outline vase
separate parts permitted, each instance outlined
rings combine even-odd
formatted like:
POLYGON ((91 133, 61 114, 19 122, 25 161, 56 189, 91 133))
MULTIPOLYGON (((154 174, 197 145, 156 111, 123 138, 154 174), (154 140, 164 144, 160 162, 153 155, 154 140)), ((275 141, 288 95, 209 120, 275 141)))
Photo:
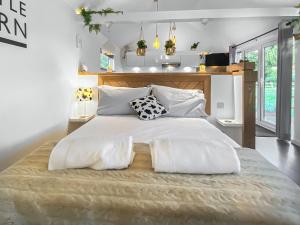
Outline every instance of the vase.
POLYGON ((174 55, 176 50, 176 48, 174 47, 170 48, 166 48, 166 55, 174 55))
POLYGON ((300 40, 300 25, 298 22, 294 27, 293 32, 295 39, 296 40, 300 40))
POLYGON ((145 56, 146 52, 146 48, 137 48, 136 52, 137 56, 145 56))

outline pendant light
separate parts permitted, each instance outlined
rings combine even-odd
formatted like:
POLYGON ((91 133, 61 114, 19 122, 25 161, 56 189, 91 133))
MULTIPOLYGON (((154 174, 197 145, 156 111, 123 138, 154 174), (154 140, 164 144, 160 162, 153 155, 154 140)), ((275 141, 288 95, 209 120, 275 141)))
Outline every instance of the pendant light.
POLYGON ((172 36, 171 40, 172 40, 175 45, 176 43, 176 38, 175 34, 176 30, 176 26, 175 22, 173 22, 172 31, 172 36))
POLYGON ((143 27, 143 23, 141 23, 140 31, 139 40, 144 40, 144 36, 143 27))
MULTIPOLYGON (((158 25, 156 22, 156 33, 154 43, 153 41, 153 46, 155 49, 159 49, 160 47, 160 41, 158 35, 158 25)), ((154 0, 154 1, 156 4, 156 10, 158 13, 158 0, 154 0)))

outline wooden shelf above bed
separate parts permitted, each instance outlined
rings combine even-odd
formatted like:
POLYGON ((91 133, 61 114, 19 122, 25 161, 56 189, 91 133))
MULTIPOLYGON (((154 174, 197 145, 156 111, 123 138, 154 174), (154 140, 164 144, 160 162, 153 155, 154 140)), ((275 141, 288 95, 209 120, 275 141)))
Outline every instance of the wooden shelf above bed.
POLYGON ((202 75, 203 76, 224 75, 243 75, 245 71, 253 71, 255 67, 255 63, 249 62, 244 62, 237 64, 233 64, 229 66, 214 66, 206 67, 206 72, 157 72, 153 73, 149 72, 134 73, 126 72, 127 73, 119 72, 80 72, 79 70, 78 74, 82 76, 93 76, 122 75, 126 76, 131 74, 146 75, 168 75, 173 76, 177 75, 196 76, 202 75))
POLYGON ((127 75, 131 74, 146 75, 172 75, 172 76, 176 75, 180 75, 184 74, 188 76, 197 76, 202 75, 206 76, 219 75, 234 75, 234 73, 230 72, 177 72, 173 73, 165 72, 148 73, 144 72, 140 73, 129 73, 115 72, 111 73, 107 72, 79 72, 77 73, 81 76, 99 76, 106 75, 104 76, 111 75, 127 75))

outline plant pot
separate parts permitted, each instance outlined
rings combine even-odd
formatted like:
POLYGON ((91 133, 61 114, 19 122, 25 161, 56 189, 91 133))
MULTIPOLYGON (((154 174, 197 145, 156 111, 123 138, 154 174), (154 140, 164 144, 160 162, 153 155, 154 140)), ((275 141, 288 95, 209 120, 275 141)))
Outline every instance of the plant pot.
POLYGON ((295 25, 293 31, 293 35, 294 33, 295 40, 300 40, 300 24, 299 23, 295 25))
POLYGON ((136 52, 137 56, 145 56, 146 52, 146 48, 137 48, 136 52))
POLYGON ((174 55, 176 50, 176 48, 174 47, 170 48, 166 48, 166 55, 174 55))

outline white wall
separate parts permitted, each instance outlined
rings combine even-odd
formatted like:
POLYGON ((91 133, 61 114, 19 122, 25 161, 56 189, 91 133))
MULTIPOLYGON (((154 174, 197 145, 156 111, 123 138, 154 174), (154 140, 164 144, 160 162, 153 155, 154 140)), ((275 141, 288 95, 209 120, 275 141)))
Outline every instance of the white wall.
MULTIPOLYGON (((280 18, 242 18, 238 19, 213 19, 209 20, 208 24, 204 25, 200 22, 181 22, 176 24, 177 28, 176 32, 177 42, 176 46, 178 51, 183 51, 190 50, 190 46, 195 42, 199 41, 199 51, 220 52, 228 52, 230 45, 240 43, 277 27, 280 20, 280 18)), ((121 48, 127 45, 129 45, 133 51, 136 49, 136 42, 138 41, 140 29, 140 24, 113 24, 109 30, 105 27, 103 27, 103 32, 107 37, 121 48)), ((144 35, 147 42, 149 51, 153 50, 152 44, 155 37, 155 24, 144 24, 144 35)), ((168 38, 169 32, 169 24, 159 24, 158 28, 158 32, 161 43, 161 50, 163 50, 165 42, 168 38)))
POLYGON ((295 109, 294 128, 294 137, 292 138, 293 140, 292 142, 297 145, 300 146, 300 63, 299 65, 300 59, 300 40, 296 41, 296 60, 295 58, 296 66, 296 70, 295 89, 295 100, 294 98, 295 104, 295 109))
POLYGON ((214 75, 216 76, 212 76, 211 85, 211 114, 216 117, 222 119, 233 119, 234 117, 234 89, 233 76, 221 75, 214 75))
POLYGON ((77 29, 78 30, 77 35, 77 39, 80 50, 80 63, 85 65, 88 67, 88 71, 93 72, 99 72, 100 70, 100 50, 104 51, 108 51, 112 52, 115 56, 115 70, 120 71, 122 71, 122 69, 120 57, 120 48, 117 46, 101 33, 95 34, 95 32, 91 33, 88 32, 87 28, 86 28, 81 25, 79 25, 77 29))
POLYGON ((0 170, 6 167, 17 159, 49 137, 58 137, 63 135, 67 125, 70 109, 74 83, 74 79, 76 79, 78 60, 78 50, 75 43, 76 35, 76 26, 74 18, 74 13, 64 1, 58 0, 26 0, 27 7, 28 47, 29 48, 25 49, 0 43, 0 118, 0 170))

